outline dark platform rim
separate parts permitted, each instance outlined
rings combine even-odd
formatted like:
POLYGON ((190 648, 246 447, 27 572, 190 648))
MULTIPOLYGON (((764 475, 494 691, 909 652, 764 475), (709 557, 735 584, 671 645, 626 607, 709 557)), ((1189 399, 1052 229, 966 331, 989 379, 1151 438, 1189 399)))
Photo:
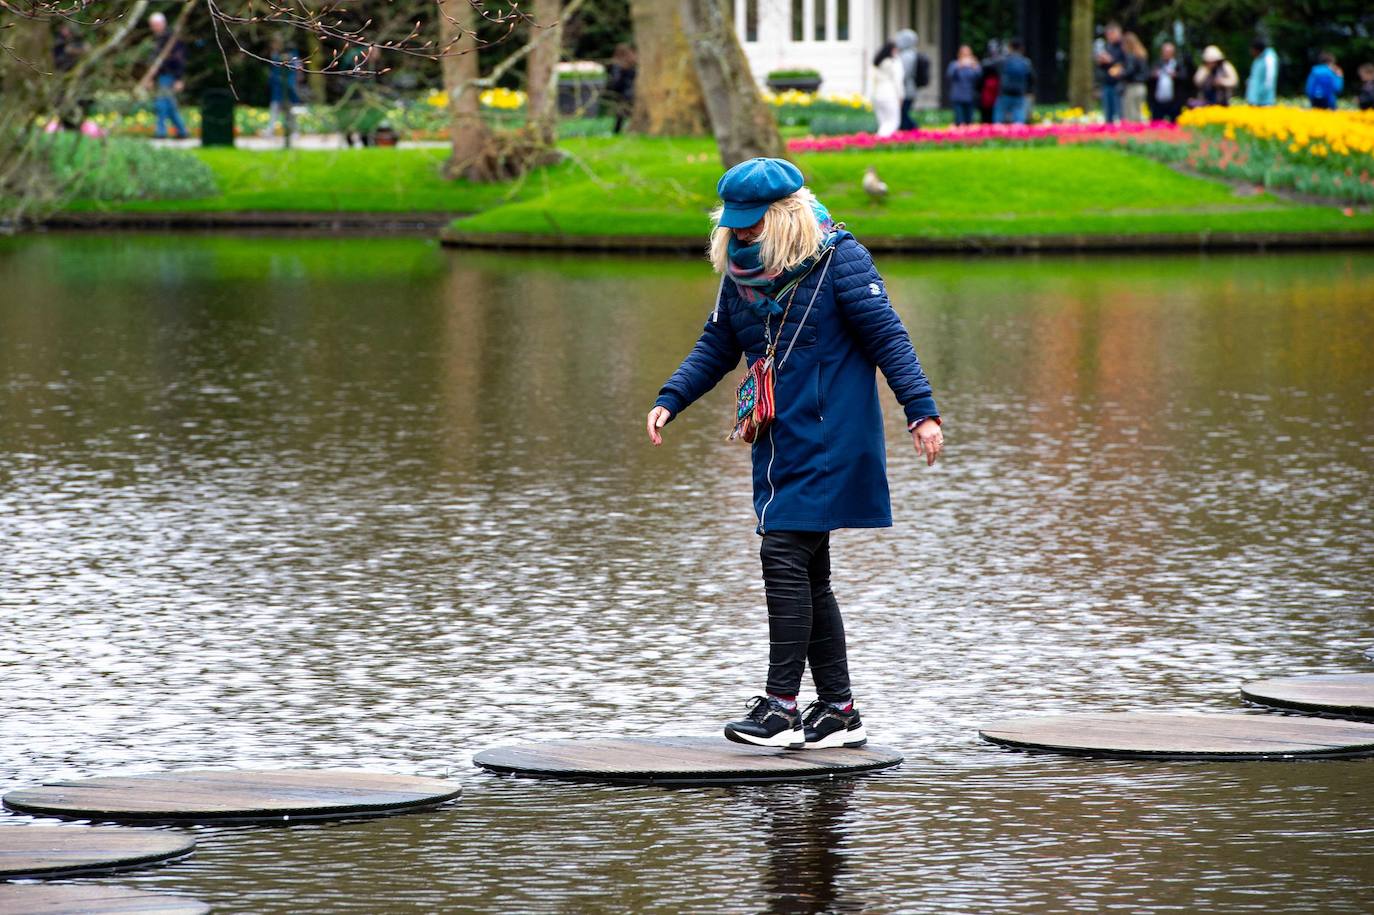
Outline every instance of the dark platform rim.
POLYGON ((1251 681, 1242 684, 1239 691, 1242 700, 1256 707, 1301 713, 1323 717, 1374 723, 1374 707, 1317 702, 1278 697, 1251 691, 1255 687, 1276 682, 1309 680, 1325 676, 1373 676, 1366 673, 1357 674, 1280 677, 1251 681))
MULTIPOLYGON (((457 800, 462 795, 462 785, 449 779, 430 778, 432 781, 452 781, 452 791, 409 801, 394 801, 382 803, 357 803, 327 807, 313 806, 267 810, 160 810, 112 811, 86 805, 44 803, 27 801, 21 795, 46 788, 79 787, 96 779, 62 780, 8 792, 0 800, 5 808, 24 814, 103 823, 124 823, 180 825, 270 825, 291 822, 373 818, 434 809, 457 800)), ((177 774, 178 769, 146 774, 152 776, 177 774)), ((263 771, 259 770, 221 770, 228 774, 238 771, 263 771)), ((202 772, 211 770, 189 769, 185 772, 202 772)), ((296 769, 283 771, 329 771, 296 769)))
MULTIPOLYGON (((107 862, 87 862, 71 865, 57 864, 30 870, 7 870, 0 862, 0 884, 11 880, 34 879, 45 879, 74 876, 84 876, 117 873, 179 862, 191 857, 197 849, 197 840, 189 835, 159 830, 145 830, 181 840, 179 845, 164 852, 146 853, 126 856, 107 862)), ((17 826, 9 829, 49 828, 17 826)), ((113 830, 116 827, 90 827, 94 829, 113 830)), ((124 834, 128 830, 118 830, 124 834)))
MULTIPOLYGON (((512 744, 484 749, 472 757, 474 765, 498 776, 548 779, 569 782, 668 787, 710 787, 828 781, 871 773, 900 766, 906 757, 891 748, 879 746, 864 746, 867 751, 890 754, 886 757, 857 764, 821 766, 809 770, 773 771, 736 770, 659 772, 644 770, 631 770, 603 772, 561 768, 534 768, 490 761, 489 755, 531 744, 512 744)), ((807 751, 791 751, 802 755, 807 751)))
POLYGON ((990 743, 1017 751, 1091 758, 1127 760, 1178 761, 1284 761, 1363 758, 1374 756, 1374 743, 1327 750, 1297 751, 1188 751, 1104 749, 1033 743, 991 736, 980 729, 979 737, 990 743))
POLYGON ((1016 717, 991 722, 978 729, 978 736, 989 743, 1028 753, 1052 753, 1062 756, 1100 758, 1106 760, 1197 761, 1221 762, 1228 761, 1253 761, 1340 760, 1374 756, 1374 734, 1357 742, 1314 747, 1315 739, 1304 743, 1304 749, 1202 750, 1132 749, 1125 747, 1071 745, 1067 743, 1050 743, 1019 738, 998 733, 1010 729, 1010 725, 1050 719, 1100 719, 1104 717, 1141 715, 1163 720, 1172 717, 1212 719, 1251 719, 1259 721, 1293 720, 1270 716, 1245 716, 1232 713, 1110 712, 1078 712, 1016 717))

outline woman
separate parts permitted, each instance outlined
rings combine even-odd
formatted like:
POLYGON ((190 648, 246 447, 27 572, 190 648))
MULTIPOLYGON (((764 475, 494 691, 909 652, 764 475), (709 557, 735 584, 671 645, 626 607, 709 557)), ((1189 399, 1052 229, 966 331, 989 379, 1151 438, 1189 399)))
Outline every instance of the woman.
POLYGON ((1139 38, 1135 33, 1128 31, 1123 34, 1121 42, 1124 59, 1121 65, 1122 120, 1127 122, 1142 123, 1146 120, 1145 113, 1146 84, 1150 76, 1148 52, 1139 38))
POLYGON ((1218 47, 1210 44, 1203 51, 1201 64, 1195 73, 1194 82, 1198 88, 1202 104, 1227 106, 1239 80, 1237 72, 1218 47))
POLYGON ((871 100, 878 124, 877 135, 881 137, 896 133, 900 123, 905 76, 895 43, 890 41, 883 45, 875 57, 874 63, 873 86, 871 100))
POLYGON ((978 89, 983 70, 979 62, 968 45, 962 45, 959 49, 957 59, 948 66, 946 75, 954 117, 954 125, 967 125, 973 123, 974 112, 978 103, 978 89))
POLYGON ((838 225, 804 185, 800 170, 785 160, 758 158, 734 166, 721 178, 717 189, 724 203, 715 213, 709 258, 723 278, 716 306, 692 352, 662 387, 646 421, 650 441, 659 446, 663 426, 715 386, 745 355, 751 369, 771 348, 774 354, 776 419, 753 441, 752 452, 754 506, 769 619, 770 655, 765 694, 750 700, 748 717, 725 725, 726 737, 737 742, 791 749, 862 746, 867 735, 851 695, 842 619, 830 585, 830 530, 891 526, 882 420, 874 369, 880 367, 904 409, 917 452, 932 466, 944 446, 939 417, 928 381, 866 249, 838 225), (809 661, 818 699, 802 715, 796 702, 804 668, 809 661))

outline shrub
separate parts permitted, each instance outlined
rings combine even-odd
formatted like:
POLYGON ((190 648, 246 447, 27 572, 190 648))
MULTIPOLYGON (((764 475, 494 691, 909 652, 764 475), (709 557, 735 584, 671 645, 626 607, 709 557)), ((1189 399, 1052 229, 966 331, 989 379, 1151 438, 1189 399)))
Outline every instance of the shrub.
POLYGON ((36 138, 36 170, 39 181, 46 184, 46 191, 51 195, 93 200, 118 201, 138 199, 184 199, 216 195, 219 190, 213 171, 202 161, 186 151, 152 146, 145 141, 117 138, 93 139, 74 132, 57 132, 36 138))
POLYGON ((780 69, 769 71, 766 78, 768 80, 801 80, 820 79, 820 75, 819 71, 814 69, 801 68, 799 69, 780 69))

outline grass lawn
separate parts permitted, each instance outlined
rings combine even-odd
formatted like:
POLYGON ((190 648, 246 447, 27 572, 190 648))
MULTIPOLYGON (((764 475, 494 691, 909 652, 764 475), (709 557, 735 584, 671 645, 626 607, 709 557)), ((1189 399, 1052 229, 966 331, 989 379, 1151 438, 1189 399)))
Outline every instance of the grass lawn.
MULTIPOLYGON (((1159 163, 1113 148, 1082 145, 801 154, 796 160, 820 199, 861 238, 881 235, 954 237, 983 235, 1229 231, 1306 231, 1374 228, 1374 215, 1344 216, 1338 206, 1296 206, 1266 194, 1241 197, 1225 183, 1181 174, 1159 163), (891 188, 887 201, 874 204, 861 189, 862 170, 871 164, 891 188)), ((460 231, 704 236, 720 166, 709 144, 664 143, 652 159, 640 148, 618 157, 615 145, 635 142, 609 140, 586 159, 599 179, 584 174, 453 223, 460 231)))
POLYGON ((338 150, 255 151, 226 148, 193 149, 193 153, 213 169, 223 194, 202 199, 137 201, 113 205, 81 200, 68 208, 76 211, 113 210, 128 212, 339 211, 471 213, 501 203, 513 191, 509 185, 474 185, 444 180, 439 172, 447 151, 439 148, 401 149, 376 147, 338 150))
MULTIPOLYGON (((1343 214, 1337 205, 1296 205, 1266 194, 1239 196, 1225 183, 1181 174, 1162 164, 1113 148, 1082 145, 801 154, 797 160, 813 190, 859 236, 943 237, 1042 234, 1120 234, 1213 231, 1302 231, 1374 229, 1374 213, 1343 214), (862 192, 859 179, 871 164, 892 189, 886 202, 874 203, 862 192)), ((705 138, 612 137, 564 140, 570 160, 504 185, 481 185, 444 181, 439 172, 446 150, 378 148, 331 151, 196 150, 196 154, 214 169, 224 193, 199 200, 142 201, 113 206, 79 201, 71 210, 110 209, 125 211, 200 212, 214 211, 425 212, 474 214, 453 223, 460 231, 605 235, 630 234, 702 238, 706 232, 720 166, 713 142, 705 138)))

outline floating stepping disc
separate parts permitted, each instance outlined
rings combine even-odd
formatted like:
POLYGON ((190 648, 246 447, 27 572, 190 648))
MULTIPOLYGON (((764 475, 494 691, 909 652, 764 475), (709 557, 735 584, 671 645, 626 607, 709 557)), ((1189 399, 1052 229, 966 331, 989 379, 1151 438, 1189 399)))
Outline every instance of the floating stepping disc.
POLYGON ((113 870, 147 865, 190 854, 196 842, 187 836, 161 830, 94 827, 16 826, 0 828, 0 879, 59 876, 113 870))
POLYGON ((855 749, 788 751, 732 743, 721 737, 663 737, 655 738, 607 738, 548 741, 488 749, 475 755, 474 763, 492 772, 572 780, 663 785, 704 785, 822 780, 859 774, 901 764, 902 756, 892 750, 871 746, 855 749))
POLYGON ((1110 758, 1193 759, 1255 759, 1322 758, 1374 755, 1374 725, 1342 721, 1242 714, 1089 713, 993 721, 978 732, 987 741, 1014 748, 1110 758))
POLYGON ((211 910, 209 905, 189 897, 149 892, 114 886, 42 885, 18 885, 0 884, 0 911, 8 915, 203 915, 211 910))
POLYGON ((1268 679, 1242 684, 1241 695, 1245 700, 1265 706, 1341 717, 1374 720, 1374 674, 1340 674, 1268 679))
POLYGON ((383 815, 433 807, 458 796, 462 790, 454 781, 344 770, 211 771, 189 770, 130 776, 115 776, 53 782, 40 787, 16 790, 3 796, 4 806, 24 813, 119 822, 238 823, 383 815))

